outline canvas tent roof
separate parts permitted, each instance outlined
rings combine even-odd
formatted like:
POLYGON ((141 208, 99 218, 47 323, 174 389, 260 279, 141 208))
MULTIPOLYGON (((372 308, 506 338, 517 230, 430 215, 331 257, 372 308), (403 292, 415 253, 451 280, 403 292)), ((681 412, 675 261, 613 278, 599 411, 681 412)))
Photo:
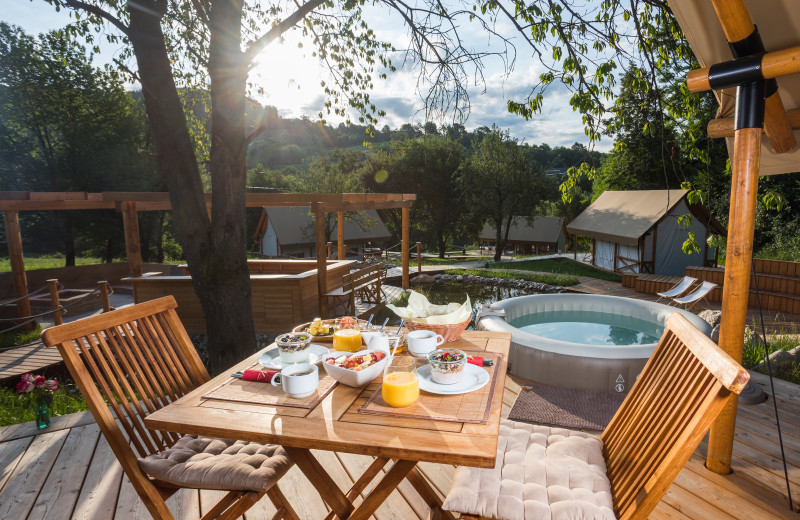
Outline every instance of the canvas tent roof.
MULTIPOLYGON (((702 68, 730 60, 733 56, 727 42, 722 26, 711 2, 694 0, 669 0, 669 4, 702 68)), ((800 5, 797 0, 747 0, 748 11, 759 31, 767 52, 780 50, 800 44, 800 5)), ((768 175, 800 171, 800 145, 788 153, 778 154, 772 153, 767 137, 763 136, 762 144, 760 175, 768 175)), ((780 96, 786 110, 800 109, 800 74, 777 78, 780 96)), ((720 103, 717 117, 733 118, 736 104, 735 88, 714 93, 720 103)), ((728 137, 727 142, 729 156, 733 157, 733 137, 728 137)), ((800 144, 800 130, 794 130, 795 140, 800 144)))
MULTIPOLYGON (((533 221, 533 226, 529 225, 525 217, 518 216, 514 218, 508 237, 510 241, 521 242, 557 243, 562 229, 564 218, 560 217, 536 216, 533 221)), ((486 223, 479 237, 480 239, 493 240, 496 238, 495 228, 491 224, 486 223)))
MULTIPOLYGON (((311 244, 315 242, 314 225, 309 206, 278 206, 274 207, 264 207, 264 212, 256 233, 258 239, 262 238, 266 228, 266 220, 263 215, 268 215, 276 234, 279 243, 283 246, 306 244, 311 244)), ((356 221, 345 218, 344 231, 345 240, 386 240, 392 236, 375 210, 366 210, 369 219, 368 226, 364 230, 356 221)), ((334 220, 334 231, 337 224, 334 220)))
MULTIPOLYGON (((674 208, 687 194, 687 190, 655 190, 609 191, 604 192, 585 210, 574 220, 567 225, 568 233, 614 242, 632 245, 643 235, 674 208)), ((713 233, 725 233, 724 228, 700 205, 690 205, 689 209, 695 217, 709 223, 713 233)))

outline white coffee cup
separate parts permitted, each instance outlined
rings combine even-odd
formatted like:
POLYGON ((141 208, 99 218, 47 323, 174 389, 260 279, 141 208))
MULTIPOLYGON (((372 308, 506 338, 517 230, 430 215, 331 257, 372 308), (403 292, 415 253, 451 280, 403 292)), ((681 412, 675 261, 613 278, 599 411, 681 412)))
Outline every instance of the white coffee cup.
POLYGON ((317 365, 308 363, 299 363, 283 368, 278 375, 277 373, 273 378, 271 382, 272 386, 278 386, 282 387, 283 391, 293 398, 301 398, 308 397, 316 391, 319 383, 319 375, 317 365))
POLYGON ((436 348, 444 343, 444 337, 430 330, 416 330, 408 333, 407 336, 407 341, 409 352, 414 355, 419 356, 425 356, 436 348))

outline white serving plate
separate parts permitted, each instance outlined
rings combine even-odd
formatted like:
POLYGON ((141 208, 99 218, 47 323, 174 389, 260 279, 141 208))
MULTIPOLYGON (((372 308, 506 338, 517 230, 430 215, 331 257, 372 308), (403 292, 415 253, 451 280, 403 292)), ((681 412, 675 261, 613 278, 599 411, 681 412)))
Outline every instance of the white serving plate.
POLYGON ((458 383, 452 384, 438 384, 433 381, 431 375, 431 369, 430 365, 425 365, 417 369, 417 374, 420 390, 443 395, 455 395, 467 393, 479 389, 488 384, 491 378, 488 372, 484 369, 470 363, 466 363, 464 369, 462 378, 458 383))
MULTIPOLYGON (((259 364, 266 368, 281 370, 285 365, 279 358, 280 353, 277 346, 264 352, 259 356, 258 361, 259 364)), ((309 363, 314 364, 319 362, 324 355, 330 353, 329 349, 321 345, 311 343, 308 348, 309 354, 309 363)))
POLYGON ((355 355, 361 355, 369 353, 376 352, 375 350, 363 350, 355 353, 340 351, 332 351, 321 357, 322 365, 328 374, 339 382, 348 386, 355 387, 363 386, 382 374, 385 367, 390 359, 388 355, 382 360, 361 371, 356 371, 349 369, 328 364, 324 361, 329 358, 336 358, 342 355, 350 356, 355 355))

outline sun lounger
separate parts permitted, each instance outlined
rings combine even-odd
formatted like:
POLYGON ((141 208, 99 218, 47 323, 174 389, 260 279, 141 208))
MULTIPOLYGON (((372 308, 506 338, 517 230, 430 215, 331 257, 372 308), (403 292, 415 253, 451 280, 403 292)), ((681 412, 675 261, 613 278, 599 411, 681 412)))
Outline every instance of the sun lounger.
POLYGON ((671 299, 680 296, 686 292, 697 280, 696 278, 685 276, 679 283, 670 289, 662 293, 656 293, 660 297, 657 301, 658 303, 661 299, 666 298, 671 299))
POLYGON ((711 309, 710 305, 706 299, 707 295, 714 289, 717 287, 717 284, 710 282, 704 281, 699 288, 687 296, 672 298, 672 302, 678 305, 684 305, 688 308, 690 308, 703 301, 709 310, 711 309))

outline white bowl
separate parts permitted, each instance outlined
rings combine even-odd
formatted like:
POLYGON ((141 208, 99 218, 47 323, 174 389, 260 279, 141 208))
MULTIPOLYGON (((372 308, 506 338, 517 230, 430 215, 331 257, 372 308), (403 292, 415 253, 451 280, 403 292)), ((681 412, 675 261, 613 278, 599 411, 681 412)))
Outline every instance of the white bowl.
POLYGON ((348 386, 355 387, 363 386, 382 374, 387 364, 389 359, 388 355, 382 360, 360 371, 356 371, 349 369, 332 365, 327 363, 327 359, 334 358, 334 359, 344 355, 348 357, 355 355, 361 355, 376 352, 375 350, 363 350, 355 353, 340 351, 332 351, 328 354, 322 356, 322 364, 327 374, 339 382, 348 386))

